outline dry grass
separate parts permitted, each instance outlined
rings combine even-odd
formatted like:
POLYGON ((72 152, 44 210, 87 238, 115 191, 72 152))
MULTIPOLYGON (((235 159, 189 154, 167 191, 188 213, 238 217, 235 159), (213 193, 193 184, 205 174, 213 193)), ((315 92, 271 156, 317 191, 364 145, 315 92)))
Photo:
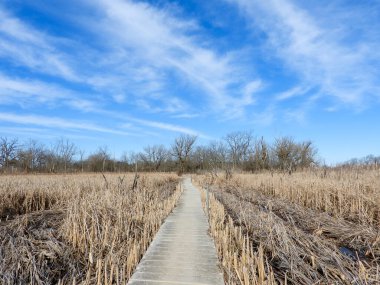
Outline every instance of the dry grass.
MULTIPOLYGON (((252 241, 243 231, 243 227, 237 225, 229 215, 223 205, 215 197, 211 192, 209 204, 210 209, 209 214, 210 232, 214 239, 217 251, 224 273, 224 279, 226 284, 242 284, 246 285, 267 284, 275 284, 273 270, 268 264, 264 256, 263 249, 261 246, 255 248, 252 241)), ((202 197, 202 201, 204 208, 206 205, 205 201, 206 197, 205 191, 201 191, 202 197)))
MULTIPOLYGON (((290 175, 278 174, 270 175, 267 173, 252 175, 236 175, 228 184, 238 186, 245 189, 250 189, 262 194, 285 199, 301 206, 325 212, 335 217, 339 217, 360 224, 369 224, 378 227, 380 226, 380 170, 355 170, 349 171, 337 170, 325 172, 322 170, 311 172, 300 172, 290 175)), ((219 180, 220 184, 225 181, 219 180)))
POLYGON ((380 219, 379 215, 380 199, 380 173, 373 171, 336 171, 302 172, 289 175, 267 173, 257 174, 240 174, 227 181, 222 178, 199 176, 194 179, 201 185, 211 184, 210 222, 212 226, 211 232, 215 239, 220 257, 225 273, 225 279, 228 284, 380 284, 380 219))
POLYGON ((0 195, 5 198, 0 201, 0 284, 125 284, 164 219, 172 210, 180 194, 177 176, 169 174, 157 174, 141 175, 136 189, 132 190, 133 175, 122 177, 115 174, 106 174, 105 179, 100 175, 87 174, 85 175, 74 175, 4 176, 0 177, 0 195))

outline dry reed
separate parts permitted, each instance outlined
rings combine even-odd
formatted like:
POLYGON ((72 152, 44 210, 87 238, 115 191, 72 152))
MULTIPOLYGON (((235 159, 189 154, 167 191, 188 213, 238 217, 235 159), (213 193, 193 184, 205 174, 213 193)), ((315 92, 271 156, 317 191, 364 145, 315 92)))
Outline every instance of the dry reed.
POLYGON ((212 234, 215 240, 228 284, 380 284, 380 272, 379 195, 380 191, 379 172, 371 171, 334 171, 328 172, 319 171, 295 173, 291 176, 277 173, 245 174, 235 174, 232 179, 226 181, 223 177, 199 176, 194 179, 200 186, 211 185, 210 221, 212 234))
POLYGON ((0 176, 0 195, 5 198, 0 201, 0 284, 125 284, 166 216, 171 212, 180 194, 177 175, 168 174, 154 174, 140 175, 137 188, 132 189, 133 175, 122 177, 116 174, 108 174, 104 176, 93 174, 78 175, 0 176))

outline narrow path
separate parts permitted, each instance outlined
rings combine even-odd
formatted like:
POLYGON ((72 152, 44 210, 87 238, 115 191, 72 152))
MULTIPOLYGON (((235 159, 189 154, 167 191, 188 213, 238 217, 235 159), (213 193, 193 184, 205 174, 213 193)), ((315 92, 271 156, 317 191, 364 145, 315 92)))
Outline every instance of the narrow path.
POLYGON ((184 191, 177 206, 165 221, 145 254, 128 284, 134 285, 147 284, 196 284, 201 285, 205 284, 220 285, 224 284, 222 274, 217 265, 218 261, 215 247, 213 241, 208 234, 208 222, 201 205, 200 193, 192 184, 189 178, 185 178, 183 183, 184 191))

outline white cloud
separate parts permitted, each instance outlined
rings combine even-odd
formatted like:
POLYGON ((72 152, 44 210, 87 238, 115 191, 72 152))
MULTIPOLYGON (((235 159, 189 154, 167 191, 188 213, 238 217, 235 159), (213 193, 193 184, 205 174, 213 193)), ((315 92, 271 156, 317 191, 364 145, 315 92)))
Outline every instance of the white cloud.
MULTIPOLYGON (((138 102, 149 101, 150 96, 156 96, 158 92, 163 98, 165 91, 172 85, 173 73, 180 77, 194 88, 202 90, 207 99, 208 110, 224 111, 224 114, 231 113, 243 113, 244 108, 252 104, 251 95, 247 97, 244 91, 251 82, 240 73, 241 77, 236 75, 241 68, 239 60, 229 54, 219 54, 210 47, 202 36, 202 31, 194 21, 182 19, 175 16, 169 9, 159 9, 146 3, 140 2, 113 0, 99 0, 90 2, 92 6, 95 2, 99 9, 99 14, 96 22, 90 25, 92 29, 107 38, 107 42, 117 51, 124 51, 117 54, 121 57, 116 61, 120 64, 125 58, 129 64, 121 66, 122 72, 131 75, 128 81, 136 90, 142 85, 141 90, 145 97, 138 102), (136 70, 143 72, 140 78, 132 74, 136 70), (149 82, 150 86, 145 86, 145 82, 149 82), (195 31, 199 36, 194 36, 195 31)), ((170 112, 170 108, 161 108, 170 112)))
POLYGON ((325 111, 330 113, 335 112, 338 110, 337 107, 333 106, 329 106, 331 107, 328 107, 324 109, 325 111))
MULTIPOLYGON (((46 128, 40 128, 18 127, 4 127, 0 126, 0 132, 11 137, 16 136, 20 139, 29 138, 27 139, 34 138, 41 138, 51 140, 55 139, 62 136, 62 132, 58 130, 54 130, 46 128)), ((82 139, 95 140, 99 140, 99 136, 95 137, 96 136, 87 136, 76 133, 67 133, 64 138, 73 139, 82 139)))
POLYGON ((31 125, 44 127, 49 128, 55 128, 64 129, 65 131, 82 130, 93 132, 107 133, 112 134, 124 136, 137 135, 130 133, 124 131, 113 128, 109 128, 101 127, 95 124, 77 121, 70 121, 70 120, 57 117, 51 117, 35 115, 22 115, 2 112, 0 115, 0 121, 14 123, 14 124, 31 125))
POLYGON ((273 104, 266 106, 265 109, 261 111, 257 111, 253 114, 252 118, 253 122, 257 125, 264 126, 269 126, 275 121, 276 117, 276 113, 278 113, 278 110, 277 110, 275 105, 273 104))
POLYGON ((25 80, 21 79, 13 78, 0 74, 0 93, 3 100, 2 103, 9 101, 16 103, 22 103, 21 99, 25 99, 25 101, 36 101, 41 103, 52 102, 70 96, 67 91, 57 86, 39 81, 35 80, 25 80))
POLYGON ((306 94, 310 89, 309 87, 301 86, 296 86, 279 94, 275 97, 277 101, 282 101, 287 100, 292 98, 302 96, 306 94))
POLYGON ((126 100, 126 96, 123 94, 118 93, 120 94, 115 94, 112 96, 115 101, 115 102, 120 103, 124 103, 126 100))
POLYGON ((179 113, 181 114, 173 115, 172 118, 186 119, 189 119, 196 118, 200 116, 200 114, 194 113, 179 113))
MULTIPOLYGON (((219 53, 213 45, 212 41, 193 19, 186 19, 171 7, 158 8, 152 4, 142 2, 113 0, 81 0, 93 12, 64 19, 79 24, 82 32, 86 33, 90 42, 81 43, 74 39, 61 38, 39 30, 27 21, 13 16, 0 5, 0 57, 12 61, 13 65, 25 67, 38 74, 45 74, 83 85, 101 95, 107 101, 123 104, 127 102, 124 94, 128 94, 128 104, 134 104, 144 111, 174 114, 188 113, 200 107, 202 112, 221 114, 224 119, 243 115, 247 107, 254 103, 254 89, 247 93, 252 86, 252 82, 260 81, 244 75, 245 64, 239 58, 239 52, 219 53), (176 88, 179 84, 185 90, 179 94, 176 88), (191 99, 183 94, 193 94, 191 99)), ((79 106, 84 103, 77 98, 71 106, 79 106)))
POLYGON ((67 64, 68 60, 67 56, 57 50, 56 45, 52 44, 60 42, 62 40, 43 33, 15 17, 11 15, 0 4, 0 56, 9 60, 10 59, 15 63, 21 66, 27 67, 35 71, 58 76, 68 80, 74 81, 79 80, 71 67, 67 64))
POLYGON ((255 99, 254 96, 258 91, 262 89, 263 85, 262 81, 260 80, 255 80, 257 81, 252 81, 245 85, 243 89, 243 94, 241 102, 238 102, 239 105, 246 106, 251 105, 255 103, 255 99))
POLYGON ((138 119, 131 119, 134 121, 142 125, 159 129, 166 130, 174 132, 182 133, 191 135, 195 135, 204 138, 210 138, 198 131, 188 128, 168 123, 164 123, 155 121, 144 120, 138 119))
POLYGON ((176 114, 190 109, 190 107, 186 102, 179 98, 175 97, 174 96, 169 98, 161 96, 156 97, 158 98, 139 98, 135 101, 137 106, 146 111, 152 113, 174 113, 176 114))
POLYGON ((42 81, 16 78, 7 76, 0 73, 0 98, 2 99, 0 104, 17 104, 21 106, 36 106, 36 104, 50 105, 53 106, 58 104, 61 106, 66 105, 78 110, 85 111, 91 110, 97 105, 95 101, 83 98, 85 94, 76 92, 52 83, 47 83, 42 81))
MULTIPOLYGON (((380 47, 380 38, 370 32, 375 29, 373 21, 362 21, 352 18, 350 7, 334 7, 331 11, 326 8, 325 13, 318 13, 315 8, 312 13, 307 8, 297 5, 295 1, 287 0, 273 0, 263 1, 239 0, 230 2, 237 4, 248 18, 253 29, 261 28, 268 36, 268 42, 275 53, 285 62, 289 69, 293 70, 299 74, 303 85, 307 88, 317 87, 320 94, 333 96, 344 103, 359 107, 369 101, 379 99, 379 77, 380 57, 377 51, 380 47), (367 33, 369 35, 353 34, 350 29, 352 25, 362 33, 367 33), (343 25, 338 21, 344 18, 352 23, 343 25), (360 28, 355 26, 357 21, 360 28), (364 39, 359 41, 357 37, 364 39)), ((278 99, 285 99, 297 94, 296 89, 281 95, 278 99)), ((362 10, 361 19, 371 13, 362 10)))

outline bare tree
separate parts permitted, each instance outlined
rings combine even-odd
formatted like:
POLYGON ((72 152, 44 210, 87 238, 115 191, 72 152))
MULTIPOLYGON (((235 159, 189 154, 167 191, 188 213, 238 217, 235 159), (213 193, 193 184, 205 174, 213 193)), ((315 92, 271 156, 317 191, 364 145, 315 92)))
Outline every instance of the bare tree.
POLYGON ((240 163, 241 162, 248 157, 248 151, 253 139, 252 132, 248 132, 236 131, 238 132, 233 132, 228 134, 225 138, 225 140, 228 146, 229 150, 230 157, 232 162, 232 168, 235 169, 240 163))
POLYGON ((40 161, 44 163, 39 165, 39 169, 54 173, 58 171, 59 170, 58 168, 60 160, 57 154, 54 150, 54 148, 48 149, 43 146, 42 145, 43 148, 39 150, 38 156, 40 161))
POLYGON ((108 147, 106 146, 101 146, 103 147, 99 147, 97 151, 89 156, 87 160, 88 162, 89 168, 93 171, 100 171, 104 172, 107 168, 107 162, 110 161, 110 155, 108 151, 108 147))
POLYGON ((99 147, 97 154, 98 154, 100 159, 101 159, 102 163, 102 172, 104 172, 106 167, 106 164, 107 160, 110 160, 110 155, 107 146, 101 146, 103 147, 99 147))
POLYGON ((172 146, 172 154, 177 160, 179 164, 179 173, 181 174, 185 172, 187 170, 189 158, 194 144, 195 144, 197 137, 198 136, 190 135, 182 135, 175 139, 174 143, 172 146))
POLYGON ((46 167, 48 167, 50 171, 54 171, 55 160, 50 166, 48 152, 43 144, 39 143, 35 140, 29 140, 17 153, 18 162, 27 173, 30 169, 32 171, 37 170, 41 170, 46 167))
POLYGON ((73 158, 77 151, 75 144, 66 139, 60 138, 57 142, 55 148, 57 156, 62 163, 64 167, 64 171, 66 174, 67 170, 67 166, 71 163, 73 158))
POLYGON ((311 141, 307 141, 299 143, 294 142, 293 138, 287 137, 283 137, 275 140, 274 147, 274 152, 276 156, 279 168, 287 171, 290 173, 298 168, 306 168, 311 166, 316 163, 316 159, 317 149, 313 145, 311 141))
POLYGON ((265 142, 263 136, 260 140, 256 140, 252 146, 252 148, 250 152, 249 162, 247 166, 247 169, 251 171, 255 171, 269 168, 269 151, 267 143, 265 142))
POLYGON ((208 157, 207 155, 209 166, 214 173, 216 174, 218 170, 225 170, 226 165, 228 158, 228 149, 224 142, 222 141, 215 141, 210 143, 207 149, 208 151, 208 157))
POLYGON ((300 157, 299 162, 299 166, 302 168, 306 168, 312 166, 312 164, 316 164, 316 158, 317 150, 314 146, 311 141, 306 141, 304 142, 303 142, 298 145, 299 149, 299 155, 300 157))
POLYGON ((148 146, 144 148, 144 152, 140 154, 140 158, 144 161, 144 163, 148 165, 149 169, 154 171, 158 171, 163 162, 167 159, 168 155, 168 151, 166 149, 163 145, 156 145, 152 146, 148 146))
POLYGON ((134 152, 129 152, 125 151, 122 155, 121 157, 121 161, 124 166, 124 170, 127 171, 131 171, 135 168, 133 168, 136 164, 137 160, 139 159, 139 155, 134 152))
POLYGON ((79 152, 78 150, 80 160, 81 168, 81 172, 84 172, 84 160, 85 150, 80 149, 79 152))
POLYGON ((294 168, 296 164, 296 154, 297 150, 296 145, 292 137, 282 137, 281 138, 277 138, 274 143, 274 151, 277 159, 278 165, 280 169, 289 171, 290 174, 294 168))
POLYGON ((1 136, 0 141, 0 164, 2 168, 2 169, 6 169, 10 166, 10 162, 16 158, 18 145, 18 140, 16 139, 9 139, 1 136))
POLYGON ((191 157, 192 165, 196 170, 201 170, 208 169, 209 167, 209 155, 207 147, 203 146, 197 146, 193 152, 191 157))

